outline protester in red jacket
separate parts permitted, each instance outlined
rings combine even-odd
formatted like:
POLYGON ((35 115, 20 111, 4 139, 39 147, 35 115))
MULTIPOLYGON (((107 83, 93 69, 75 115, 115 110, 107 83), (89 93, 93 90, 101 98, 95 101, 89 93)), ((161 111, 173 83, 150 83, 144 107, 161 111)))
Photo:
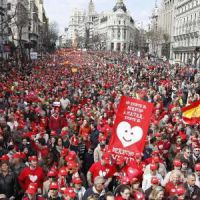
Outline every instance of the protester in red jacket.
POLYGON ((41 190, 42 189, 42 185, 44 180, 44 173, 42 168, 38 166, 38 158, 36 156, 32 156, 30 157, 29 158, 29 167, 25 167, 21 172, 18 178, 19 183, 21 187, 24 191, 26 191, 30 183, 35 183, 37 184, 39 189, 41 190))

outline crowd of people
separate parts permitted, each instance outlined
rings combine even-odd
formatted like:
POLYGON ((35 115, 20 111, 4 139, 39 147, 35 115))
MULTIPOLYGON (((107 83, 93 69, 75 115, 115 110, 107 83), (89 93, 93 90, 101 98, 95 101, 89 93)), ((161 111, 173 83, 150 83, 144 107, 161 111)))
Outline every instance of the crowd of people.
POLYGON ((200 200, 200 123, 192 124, 186 124, 182 119, 182 108, 187 105, 200 100, 200 70, 189 66, 172 65, 167 62, 153 63, 147 59, 125 54, 106 52, 85 52, 62 49, 42 60, 35 62, 31 69, 27 65, 27 73, 19 70, 15 63, 8 63, 7 70, 2 71, 0 77, 0 199, 19 200, 142 200, 200 200), (108 146, 119 102, 122 96, 127 96, 143 100, 154 104, 153 112, 143 153, 134 153, 134 161, 128 162, 121 156, 114 158, 109 150, 108 146))

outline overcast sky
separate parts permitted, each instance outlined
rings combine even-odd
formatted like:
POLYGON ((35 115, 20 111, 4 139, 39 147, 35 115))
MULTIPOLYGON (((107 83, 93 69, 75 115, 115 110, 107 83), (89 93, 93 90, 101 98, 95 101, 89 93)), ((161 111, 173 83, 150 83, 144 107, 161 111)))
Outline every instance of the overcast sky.
MULTIPOLYGON (((44 0, 44 4, 47 15, 47 16, 50 20, 51 23, 51 21, 55 21, 57 22, 59 26, 60 32, 61 34, 63 32, 65 27, 67 27, 69 21, 69 17, 71 13, 75 8, 79 8, 84 9, 87 11, 88 5, 89 0, 44 0)), ((143 22, 144 26, 148 24, 149 18, 153 9, 155 5, 155 0, 124 0, 125 5, 126 4, 127 8, 133 17, 136 22, 143 22)), ((116 0, 92 0, 94 1, 96 10, 98 13, 102 11, 110 11, 114 6, 116 2, 116 0)), ((158 0, 159 3, 162 0, 158 0)))

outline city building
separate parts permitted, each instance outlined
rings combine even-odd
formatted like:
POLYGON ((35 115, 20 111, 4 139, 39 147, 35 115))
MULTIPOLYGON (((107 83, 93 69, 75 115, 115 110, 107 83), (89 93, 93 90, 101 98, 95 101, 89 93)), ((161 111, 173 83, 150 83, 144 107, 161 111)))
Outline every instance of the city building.
POLYGON ((85 37, 85 26, 86 14, 84 10, 78 9, 74 9, 74 12, 73 10, 71 17, 70 15, 69 25, 67 29, 67 39, 72 41, 72 43, 74 46, 76 42, 77 44, 77 38, 81 36, 85 37))
POLYGON ((43 4, 43 0, 2 0, 0 3, 1 26, 0 28, 1 32, 0 37, 1 57, 8 58, 8 56, 13 54, 14 50, 17 57, 27 57, 31 51, 38 52, 42 51, 42 45, 45 34, 48 30, 48 19, 46 16, 45 10, 43 4))
POLYGON ((112 11, 107 13, 103 13, 99 15, 98 20, 97 27, 95 27, 95 30, 98 30, 94 33, 94 37, 95 35, 99 37, 100 37, 100 41, 101 41, 105 44, 101 45, 107 50, 116 51, 124 51, 128 52, 129 51, 134 50, 134 35, 136 30, 134 21, 130 14, 129 14, 127 9, 123 1, 124 0, 117 0, 115 5, 112 11))
POLYGON ((0 28, 0 57, 2 58, 6 58, 8 55, 8 51, 9 53, 10 49, 8 45, 8 30, 7 23, 8 17, 6 13, 7 7, 7 0, 3 0, 1 1, 0 2, 0 25, 1 23, 0 28))
POLYGON ((175 7, 177 0, 163 0, 161 3, 161 7, 159 10, 158 22, 158 26, 160 30, 162 36, 161 40, 160 55, 161 56, 165 56, 169 59, 172 59, 172 49, 174 38, 173 39, 173 34, 175 23, 175 7))
POLYGON ((160 40, 160 36, 158 24, 159 16, 159 9, 157 5, 157 3, 155 3, 155 6, 152 12, 152 15, 150 17, 150 21, 148 33, 149 33, 148 36, 149 50, 149 54, 153 55, 154 56, 159 56, 160 54, 160 45, 161 41, 160 40))
POLYGON ((199 67, 200 63, 199 59, 200 53, 199 55, 200 49, 200 32, 199 34, 200 26, 200 0, 185 0, 183 1, 177 1, 177 3, 175 7, 175 23, 173 36, 174 40, 173 49, 172 47, 173 54, 173 58, 176 60, 180 61, 180 63, 185 63, 192 64, 199 67))
POLYGON ((85 12, 81 12, 77 10, 71 15, 68 29, 67 38, 72 40, 73 44, 76 40, 76 44, 82 44, 78 46, 83 47, 85 42, 85 47, 90 48, 97 49, 101 49, 115 51, 130 51, 134 49, 135 38, 134 35, 136 30, 134 21, 127 9, 125 4, 124 4, 123 0, 117 0, 114 7, 112 11, 108 12, 103 12, 98 14, 95 9, 95 5, 93 0, 90 0, 89 2, 87 15, 85 12), (77 40, 83 41, 81 43, 77 40))

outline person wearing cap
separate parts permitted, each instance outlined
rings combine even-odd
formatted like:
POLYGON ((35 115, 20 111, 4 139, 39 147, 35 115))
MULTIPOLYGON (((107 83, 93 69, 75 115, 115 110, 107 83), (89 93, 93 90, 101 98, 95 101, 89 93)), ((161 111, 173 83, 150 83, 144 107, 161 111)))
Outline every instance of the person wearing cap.
POLYGON ((79 135, 84 137, 85 136, 89 136, 91 132, 91 129, 89 124, 87 120, 85 119, 84 119, 82 124, 79 130, 79 135))
POLYGON ((198 164, 195 164, 195 172, 196 180, 195 185, 197 185, 200 189, 200 163, 196 163, 198 164))
POLYGON ((162 178, 163 176, 164 178, 167 173, 166 167, 165 166, 162 162, 162 160, 159 156, 155 155, 154 155, 148 160, 152 160, 150 161, 152 162, 147 165, 146 166, 144 172, 144 174, 146 174, 150 173, 150 167, 151 163, 156 163, 158 166, 158 173, 162 175, 162 178))
POLYGON ((23 198, 21 199, 24 200, 45 200, 43 197, 38 194, 38 188, 36 183, 30 183, 27 188, 25 192, 25 194, 23 198))
POLYGON ((15 174, 11 171, 9 167, 9 163, 6 161, 1 161, 0 166, 0 194, 5 194, 7 198, 15 199, 13 198, 17 197, 17 193, 19 188, 18 189, 17 180, 15 174))
POLYGON ((66 200, 75 200, 77 196, 76 192, 75 192, 73 187, 68 187, 64 189, 63 194, 63 199, 66 200))
POLYGON ((62 120, 60 116, 60 112, 59 109, 55 108, 57 109, 54 109, 54 112, 51 116, 49 120, 49 127, 51 131, 56 131, 57 134, 61 132, 62 126, 62 120))
POLYGON ((23 154, 20 152, 15 152, 17 153, 13 154, 11 162, 11 168, 15 173, 17 177, 26 166, 23 161, 23 154))
POLYGON ((59 187, 57 182, 52 182, 50 185, 48 195, 46 200, 60 200, 63 198, 59 197, 59 191, 58 193, 59 187))
POLYGON ((31 182, 32 183, 36 183, 38 184, 38 188, 42 189, 42 185, 44 180, 44 173, 43 168, 38 165, 38 160, 37 156, 30 156, 29 159, 29 166, 24 168, 21 172, 19 176, 18 175, 18 180, 21 187, 25 192, 31 182))
POLYGON ((187 146, 186 145, 178 155, 177 153, 177 157, 176 155, 175 159, 179 159, 182 163, 186 163, 188 164, 188 168, 192 170, 193 166, 191 165, 193 165, 192 158, 192 154, 191 147, 187 146))
POLYGON ((104 177, 98 176, 97 177, 96 176, 94 180, 94 184, 93 186, 88 188, 85 193, 82 199, 83 200, 87 200, 87 198, 91 195, 95 195, 99 200, 104 199, 105 191, 105 183, 106 179, 105 181, 104 177))
POLYGON ((151 182, 151 187, 146 190, 145 192, 145 196, 148 197, 149 197, 151 193, 155 188, 156 187, 160 185, 160 180, 156 177, 152 177, 151 182))
POLYGON ((49 188, 49 186, 50 186, 52 182, 56 180, 57 174, 55 170, 50 170, 52 171, 49 171, 47 175, 48 179, 44 182, 43 183, 43 192, 42 193, 45 198, 48 194, 49 188))
POLYGON ((158 165, 157 163, 154 163, 150 164, 150 173, 146 174, 143 175, 142 188, 142 189, 144 192, 149 188, 151 187, 151 181, 152 177, 156 177, 160 180, 160 184, 163 185, 163 176, 162 178, 161 174, 159 174, 157 170, 158 170, 158 165))
POLYGON ((81 186, 83 185, 83 182, 80 177, 73 177, 72 180, 72 184, 73 182, 74 189, 77 194, 77 198, 78 200, 82 200, 82 198, 84 195, 86 190, 85 187, 81 186))
POLYGON ((182 174, 181 173, 179 170, 175 170, 171 173, 170 177, 170 181, 166 184, 165 189, 165 195, 170 197, 175 195, 174 189, 175 190, 179 185, 183 184, 183 183, 181 179, 182 174))
POLYGON ((102 156, 105 150, 106 146, 106 137, 103 135, 99 135, 99 143, 97 147, 95 148, 94 153, 94 162, 97 162, 101 160, 102 158, 102 156))
POLYGON ((99 161, 95 163, 93 163, 89 170, 87 174, 87 179, 89 186, 92 186, 96 177, 101 176, 105 178, 106 178, 106 188, 112 180, 112 177, 114 173, 114 167, 110 165, 111 158, 110 155, 105 153, 102 157, 103 158, 99 161))
POLYGON ((170 180, 171 174, 175 171, 179 171, 181 174, 181 180, 184 181, 185 177, 184 179, 184 174, 182 174, 181 170, 182 164, 180 160, 176 159, 173 161, 173 163, 174 169, 168 172, 166 176, 164 178, 163 186, 164 186, 170 181, 172 180, 170 180))

